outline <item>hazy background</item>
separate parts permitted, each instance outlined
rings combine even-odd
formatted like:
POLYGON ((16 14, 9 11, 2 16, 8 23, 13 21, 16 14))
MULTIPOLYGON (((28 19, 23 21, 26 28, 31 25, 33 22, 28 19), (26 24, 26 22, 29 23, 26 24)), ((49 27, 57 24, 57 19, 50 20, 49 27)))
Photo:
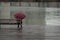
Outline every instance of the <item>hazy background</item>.
POLYGON ((56 2, 39 2, 41 3, 35 2, 0 2, 0 19, 14 19, 14 13, 17 12, 22 12, 26 15, 26 19, 23 20, 23 24, 35 25, 46 24, 52 25, 53 24, 59 25, 60 23, 60 18, 59 20, 60 16, 60 11, 59 13, 60 9, 59 7, 60 7, 59 3, 60 5, 59 1, 58 3, 56 2))

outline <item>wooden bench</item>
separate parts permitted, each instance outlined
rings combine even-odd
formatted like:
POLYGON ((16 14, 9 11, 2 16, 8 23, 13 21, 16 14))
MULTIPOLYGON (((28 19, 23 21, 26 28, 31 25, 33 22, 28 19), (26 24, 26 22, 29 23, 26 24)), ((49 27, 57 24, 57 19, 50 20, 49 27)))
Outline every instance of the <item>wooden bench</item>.
MULTIPOLYGON (((16 20, 17 19, 0 19, 0 25, 18 25, 18 24, 16 20)), ((21 22, 19 23, 21 24, 21 22)), ((23 25, 21 25, 21 26, 22 26, 23 25)))

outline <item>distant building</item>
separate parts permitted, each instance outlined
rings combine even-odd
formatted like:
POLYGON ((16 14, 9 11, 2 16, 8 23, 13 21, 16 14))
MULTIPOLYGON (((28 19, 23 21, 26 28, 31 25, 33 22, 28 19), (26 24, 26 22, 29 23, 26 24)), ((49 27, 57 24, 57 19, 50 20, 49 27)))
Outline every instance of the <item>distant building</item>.
POLYGON ((60 0, 0 0, 0 3, 2 1, 6 2, 10 1, 8 2, 13 2, 11 1, 16 2, 57 2, 55 1, 60 2, 60 0))

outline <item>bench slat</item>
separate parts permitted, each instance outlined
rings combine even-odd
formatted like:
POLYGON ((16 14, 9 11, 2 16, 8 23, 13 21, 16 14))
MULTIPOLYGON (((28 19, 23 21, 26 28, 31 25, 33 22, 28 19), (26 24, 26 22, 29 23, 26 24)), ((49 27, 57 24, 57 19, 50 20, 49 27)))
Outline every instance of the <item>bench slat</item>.
POLYGON ((0 23, 0 25, 17 25, 17 23, 0 23))

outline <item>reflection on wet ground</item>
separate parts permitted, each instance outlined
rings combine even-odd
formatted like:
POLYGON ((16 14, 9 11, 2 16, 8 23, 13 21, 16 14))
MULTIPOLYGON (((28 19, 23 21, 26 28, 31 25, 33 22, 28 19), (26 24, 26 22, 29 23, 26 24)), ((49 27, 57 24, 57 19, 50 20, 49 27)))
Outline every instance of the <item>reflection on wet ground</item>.
POLYGON ((60 26, 58 25, 47 25, 45 28, 45 40, 60 40, 60 26))
POLYGON ((0 31, 0 40, 44 40, 44 34, 43 27, 39 26, 23 26, 23 29, 21 30, 16 29, 18 28, 1 28, 0 31))
MULTIPOLYGON (((17 27, 16 29, 14 25, 14 27, 10 27, 8 28, 7 24, 5 29, 4 27, 3 29, 3 26, 0 30, 0 40, 60 40, 60 26, 56 25, 48 25, 42 26, 36 25, 38 26, 34 25, 36 26, 28 26, 30 25, 26 26, 25 27, 24 25, 22 30, 18 30, 17 27)), ((4 26, 5 28, 5 25, 4 26)), ((9 26, 10 26, 10 25, 9 24, 9 26)))

